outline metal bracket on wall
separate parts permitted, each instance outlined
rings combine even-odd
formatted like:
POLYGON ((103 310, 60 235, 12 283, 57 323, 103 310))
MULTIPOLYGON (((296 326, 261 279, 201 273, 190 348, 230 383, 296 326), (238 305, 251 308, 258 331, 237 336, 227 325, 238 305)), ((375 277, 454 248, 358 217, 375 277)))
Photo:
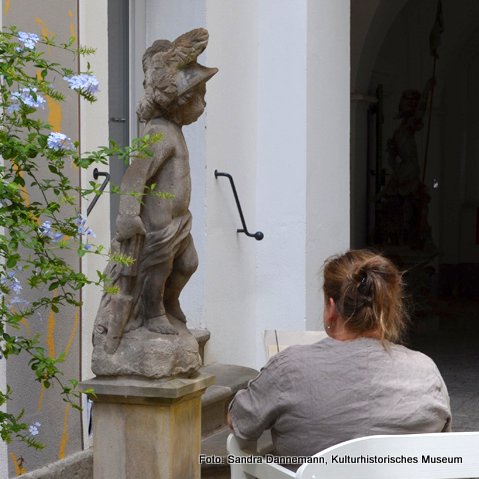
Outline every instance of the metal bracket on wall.
POLYGON ((216 179, 220 176, 226 177, 229 179, 238 210, 243 228, 241 229, 237 229, 237 232, 246 234, 249 237, 253 237, 259 241, 263 239, 265 235, 261 231, 257 231, 257 232, 253 234, 248 231, 243 214, 241 206, 235 186, 233 178, 230 174, 222 172, 218 172, 216 169, 214 173, 216 179))
POLYGON ((110 179, 110 174, 107 172, 100 172, 96 167, 93 171, 93 177, 96 181, 100 176, 105 176, 105 179, 100 187, 99 191, 95 196, 90 204, 87 209, 87 218, 96 204, 99 198, 106 187, 110 179))

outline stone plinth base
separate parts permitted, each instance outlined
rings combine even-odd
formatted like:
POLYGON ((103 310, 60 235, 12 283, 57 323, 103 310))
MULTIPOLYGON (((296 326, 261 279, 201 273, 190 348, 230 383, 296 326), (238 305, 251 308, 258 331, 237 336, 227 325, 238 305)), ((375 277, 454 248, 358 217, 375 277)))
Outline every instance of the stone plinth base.
POLYGON ((214 383, 214 375, 198 374, 193 378, 179 378, 168 380, 155 380, 127 377, 99 377, 80 383, 83 390, 93 389, 95 396, 90 395, 94 401, 93 416, 93 433, 94 479, 200 479, 200 467, 198 459, 201 445, 201 397, 206 387, 214 383))
POLYGON ((152 332, 143 327, 127 332, 123 336, 119 346, 115 353, 109 355, 104 349, 105 335, 94 332, 94 346, 92 358, 92 372, 98 376, 139 376, 158 379, 176 376, 188 377, 192 375, 200 368, 202 363, 199 351, 198 342, 182 321, 168 315, 170 322, 178 331, 178 335, 169 335, 152 332))

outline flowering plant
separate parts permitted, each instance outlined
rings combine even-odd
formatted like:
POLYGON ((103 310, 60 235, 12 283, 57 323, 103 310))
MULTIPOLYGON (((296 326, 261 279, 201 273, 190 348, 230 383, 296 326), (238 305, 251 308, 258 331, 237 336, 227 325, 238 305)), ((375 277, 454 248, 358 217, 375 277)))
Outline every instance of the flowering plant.
MULTIPOLYGON (((121 150, 115 143, 83 155, 78 152, 78 143, 62 132, 52 131, 52 127, 41 119, 41 111, 49 98, 61 103, 65 98, 57 84, 62 82, 87 101, 93 102, 100 85, 91 71, 77 73, 45 58, 39 45, 62 49, 75 56, 92 54, 93 50, 85 48, 74 48, 74 39, 61 45, 49 38, 11 28, 0 31, 0 155, 3 160, 0 164, 0 361, 22 354, 29 356, 29 365, 37 381, 47 388, 55 383, 59 384, 65 399, 77 407, 76 380, 62 381, 59 365, 64 359, 64 353, 53 358, 40 344, 40 337, 20 334, 20 324, 27 318, 33 319, 47 311, 59 312, 64 305, 81 306, 77 292, 86 284, 97 284, 106 290, 105 277, 100 273, 95 281, 90 279, 67 260, 67 251, 82 256, 86 254, 106 254, 102 247, 91 243, 96 234, 88 227, 79 209, 79 198, 101 193, 100 186, 93 181, 85 189, 73 182, 67 173, 68 166, 87 168, 95 163, 106 164, 113 155, 126 161, 132 156, 149 155, 148 145, 157 138, 145 138, 133 141, 132 146, 121 150), (26 300, 22 294, 28 288, 30 300, 26 300)), ((12 396, 12 389, 7 387, 5 391, 0 390, 0 439, 9 442, 15 437, 35 447, 42 447, 35 437, 39 434, 40 423, 27 424, 22 421, 22 413, 16 415, 3 411, 2 407, 12 396)))

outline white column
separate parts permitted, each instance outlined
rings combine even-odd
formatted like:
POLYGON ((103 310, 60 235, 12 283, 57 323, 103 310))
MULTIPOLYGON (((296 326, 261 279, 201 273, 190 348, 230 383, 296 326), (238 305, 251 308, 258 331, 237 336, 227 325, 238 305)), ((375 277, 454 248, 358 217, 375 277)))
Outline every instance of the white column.
POLYGON ((350 67, 350 0, 308 0, 307 116, 307 153, 306 244, 306 329, 323 329, 322 322, 323 299, 321 290, 322 280, 320 270, 325 258, 348 249, 350 241, 350 67))
POLYGON ((259 60, 258 79, 258 146, 256 187, 257 191, 257 226, 263 230, 266 238, 256 247, 257 270, 256 295, 256 366, 264 362, 262 338, 265 329, 283 329, 304 330, 306 314, 306 263, 305 248, 306 242, 307 146, 307 111, 308 93, 307 89, 308 33, 308 0, 295 1, 293 9, 290 0, 260 1, 258 56, 259 60))
POLYGON ((209 63, 221 69, 210 86, 208 96, 207 162, 209 173, 207 184, 207 227, 206 322, 212 333, 208 351, 210 360, 237 362, 258 367, 265 361, 262 337, 265 329, 304 329, 319 327, 322 305, 319 270, 324 258, 349 247, 349 1, 296 0, 293 9, 289 0, 242 2, 210 0, 207 4, 207 26, 210 32, 209 63), (261 243, 236 233, 239 221, 229 186, 223 179, 214 180, 212 173, 215 168, 231 173, 235 178, 249 230, 262 230, 265 236, 261 243))
MULTIPOLYGON (((82 99, 80 103, 80 147, 82 152, 93 151, 101 145, 108 145, 108 39, 106 27, 107 23, 107 0, 99 0, 94 3, 84 2, 79 2, 79 18, 80 44, 95 47, 97 52, 90 57, 86 57, 81 60, 80 69, 84 72, 87 68, 86 62, 90 62, 92 69, 100 83, 100 91, 97 96, 98 100, 91 105, 82 99)), ((94 286, 85 286, 82 292, 82 298, 83 302, 81 319, 82 323, 81 333, 82 349, 81 380, 94 376, 91 370, 91 357, 92 349, 91 342, 93 325, 102 293, 101 288, 94 286)), ((88 226, 96 233, 95 243, 104 245, 107 252, 110 241, 110 230, 109 195, 105 194, 99 200, 88 218, 88 226)), ((103 271, 106 265, 106 258, 98 255, 86 255, 82 261, 82 270, 90 279, 97 279, 96 271, 103 271)), ((84 401, 83 425, 84 437, 84 443, 87 447, 89 443, 88 432, 88 421, 89 417, 85 396, 84 401)), ((93 180, 93 167, 88 170, 83 170, 81 179, 83 187, 93 180)), ((109 171, 109 165, 96 165, 100 171, 109 171)), ((86 217, 87 202, 82 203, 82 213, 86 217)))
POLYGON ((241 223, 227 178, 214 179, 214 169, 233 174, 248 226, 254 230, 259 224, 255 216, 256 192, 257 143, 260 133, 258 129, 258 2, 254 0, 207 0, 207 27, 210 34, 210 41, 207 52, 208 65, 218 67, 220 72, 208 83, 207 91, 206 168, 206 199, 205 203, 207 232, 204 255, 199 257, 205 266, 204 315, 206 326, 211 332, 211 338, 206 347, 206 360, 249 365, 255 365, 256 339, 256 251, 262 251, 269 246, 265 238, 261 243, 235 232, 241 223))

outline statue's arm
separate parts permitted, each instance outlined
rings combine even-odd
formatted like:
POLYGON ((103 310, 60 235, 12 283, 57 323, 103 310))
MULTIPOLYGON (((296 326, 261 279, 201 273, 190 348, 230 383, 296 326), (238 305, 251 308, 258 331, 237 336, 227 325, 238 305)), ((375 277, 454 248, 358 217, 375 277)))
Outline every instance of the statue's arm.
POLYGON ((153 154, 151 157, 143 158, 135 158, 125 173, 122 180, 120 191, 119 213, 116 222, 118 237, 120 241, 127 239, 139 234, 145 235, 145 228, 141 216, 141 212, 143 197, 145 193, 145 188, 151 178, 155 176, 164 164, 172 155, 174 150, 167 140, 160 140, 151 147, 153 154))

